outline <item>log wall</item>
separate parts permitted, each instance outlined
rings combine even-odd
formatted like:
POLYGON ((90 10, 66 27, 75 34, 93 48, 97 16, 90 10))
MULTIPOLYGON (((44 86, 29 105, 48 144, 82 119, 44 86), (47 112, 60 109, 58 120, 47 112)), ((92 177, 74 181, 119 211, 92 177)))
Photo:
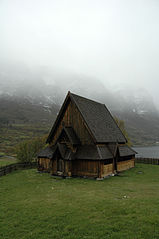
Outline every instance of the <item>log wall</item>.
POLYGON ((112 174, 113 172, 113 164, 110 164, 104 165, 103 161, 101 164, 101 177, 105 177, 112 174))
POLYGON ((56 142, 56 141, 64 125, 67 126, 71 126, 75 131, 81 142, 81 144, 93 144, 93 141, 89 133, 86 125, 81 115, 76 106, 73 102, 69 101, 68 105, 65 110, 64 114, 59 121, 54 137, 52 142, 50 143, 53 144, 56 142))
POLYGON ((134 159, 123 161, 117 162, 117 170, 118 172, 126 170, 134 167, 135 165, 135 159, 133 158, 134 159))

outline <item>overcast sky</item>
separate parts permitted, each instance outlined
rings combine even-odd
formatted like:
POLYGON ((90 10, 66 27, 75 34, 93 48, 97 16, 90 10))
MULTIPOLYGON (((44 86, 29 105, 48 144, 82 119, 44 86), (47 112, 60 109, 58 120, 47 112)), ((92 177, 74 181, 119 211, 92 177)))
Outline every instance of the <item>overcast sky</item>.
POLYGON ((159 99, 158 93, 159 79, 159 0, 13 0, 0 0, 0 62, 23 63, 30 66, 48 66, 59 69, 59 71, 69 71, 73 73, 81 74, 101 80, 109 89, 115 85, 126 84, 139 87, 145 87, 153 95, 155 100, 159 99))

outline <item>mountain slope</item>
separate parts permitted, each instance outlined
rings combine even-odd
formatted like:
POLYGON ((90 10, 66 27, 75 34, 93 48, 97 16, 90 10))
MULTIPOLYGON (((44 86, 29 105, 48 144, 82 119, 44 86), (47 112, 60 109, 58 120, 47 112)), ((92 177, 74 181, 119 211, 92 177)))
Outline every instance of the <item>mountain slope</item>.
POLYGON ((55 69, 51 69, 44 67, 32 70, 28 68, 14 66, 4 66, 0 65, 0 122, 1 128, 9 124, 30 124, 34 125, 38 123, 46 126, 47 130, 52 125, 55 119, 68 90, 88 98, 104 103, 113 114, 115 116, 125 121, 126 128, 131 139, 134 144, 154 144, 159 141, 159 128, 158 124, 159 120, 159 114, 154 103, 152 98, 145 89, 124 88, 124 86, 114 87, 113 90, 109 90, 98 80, 87 77, 87 76, 71 74, 67 72, 60 72, 55 69))

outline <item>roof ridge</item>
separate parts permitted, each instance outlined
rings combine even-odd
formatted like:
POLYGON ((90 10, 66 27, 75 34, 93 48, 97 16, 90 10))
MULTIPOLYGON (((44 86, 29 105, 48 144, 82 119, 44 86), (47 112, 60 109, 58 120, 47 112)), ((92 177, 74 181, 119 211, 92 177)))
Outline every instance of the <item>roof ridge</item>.
POLYGON ((106 105, 102 103, 95 100, 90 99, 82 96, 80 95, 75 94, 69 91, 69 93, 70 95, 79 97, 84 99, 85 100, 90 101, 97 104, 104 105, 106 105))

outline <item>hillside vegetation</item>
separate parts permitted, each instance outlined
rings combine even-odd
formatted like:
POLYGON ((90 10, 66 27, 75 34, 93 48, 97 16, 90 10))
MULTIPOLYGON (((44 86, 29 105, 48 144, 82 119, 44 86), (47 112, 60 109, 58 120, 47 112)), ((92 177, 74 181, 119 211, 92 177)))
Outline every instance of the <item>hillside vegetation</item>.
POLYGON ((15 153, 15 149, 18 144, 23 141, 32 139, 36 137, 47 135, 52 125, 50 124, 34 123, 32 124, 19 124, 3 125, 0 129, 0 152, 11 155, 15 153))
POLYGON ((10 239, 11 238, 17 239, 21 238, 26 239, 46 239, 50 238, 61 239, 103 239, 107 238, 116 239, 155 239, 159 238, 159 213, 159 167, 154 165, 147 165, 137 164, 136 168, 130 170, 123 173, 119 176, 111 177, 103 181, 98 181, 87 179, 71 178, 73 179, 56 179, 45 173, 37 173, 36 170, 28 170, 18 171, 0 178, 1 191, 0 189, 0 238, 10 239))

